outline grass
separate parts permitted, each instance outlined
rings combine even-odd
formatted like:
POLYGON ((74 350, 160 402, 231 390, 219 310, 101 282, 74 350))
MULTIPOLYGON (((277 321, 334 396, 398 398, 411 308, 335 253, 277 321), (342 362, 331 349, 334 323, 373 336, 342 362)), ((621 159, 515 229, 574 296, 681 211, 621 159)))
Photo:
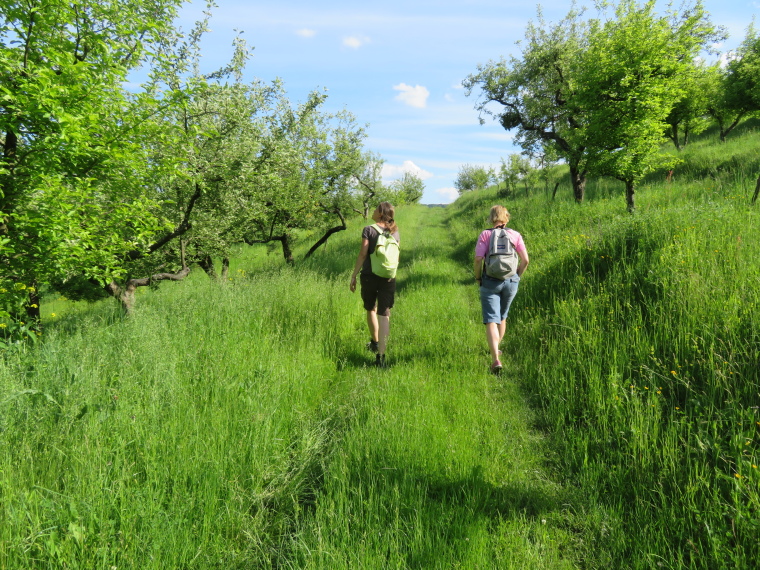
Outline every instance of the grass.
MULTIPOLYGON (((606 181, 592 181, 585 205, 572 204, 566 187, 553 202, 543 193, 509 199, 512 224, 525 238, 532 260, 513 307, 504 348, 507 373, 498 379, 487 373, 489 361, 470 267, 474 241, 496 196, 494 191, 471 193, 445 209, 401 208, 402 259, 389 348, 390 370, 372 368, 361 301, 347 286, 359 244, 360 220, 295 268, 284 267, 277 251, 244 249, 235 257, 227 283, 212 282, 198 270, 186 280, 140 293, 135 316, 125 320, 111 303, 86 306, 51 298, 42 307, 47 326, 41 342, 29 350, 5 354, 0 373, 0 568, 746 568, 753 568, 760 555, 757 537, 760 530, 760 378, 760 219, 748 201, 754 181, 729 169, 708 178, 677 176, 670 185, 654 178, 637 193, 637 214, 626 214, 622 188, 606 181)), ((685 164, 700 164, 714 147, 696 142, 684 152, 685 164)), ((731 151, 746 156, 753 144, 751 131, 731 151)))
MULTIPOLYGON (((622 191, 612 201, 604 191, 582 207, 559 201, 551 205, 542 197, 513 201, 514 227, 524 233, 534 261, 519 293, 525 306, 512 323, 526 354, 521 379, 557 452, 555 470, 568 475, 594 504, 612 512, 615 523, 603 546, 612 567, 649 568, 752 568, 760 554, 756 537, 760 528, 760 487, 758 447, 760 396, 758 314, 760 298, 758 212, 748 204, 755 178, 732 181, 735 171, 722 178, 647 186, 639 196, 639 213, 632 217, 621 213, 622 191)), ((473 195, 458 201, 451 218, 463 220, 458 235, 472 234, 475 213, 485 211, 495 196, 473 195)), ((752 139, 737 140, 735 147, 745 154, 752 139)), ((692 163, 704 159, 695 152, 692 163)))
POLYGON ((442 219, 431 220, 427 209, 419 206, 399 213, 405 253, 392 329, 389 371, 375 371, 365 347, 367 332, 359 296, 348 291, 348 276, 357 252, 360 224, 330 244, 312 260, 294 268, 233 267, 231 283, 212 283, 200 272, 181 283, 141 295, 135 317, 124 321, 107 303, 69 320, 58 306, 55 319, 34 353, 5 360, 0 394, 2 426, 0 557, 0 567, 53 568, 448 567, 488 567, 497 560, 502 567, 572 568, 576 536, 559 526, 566 490, 543 469, 543 437, 530 429, 532 414, 514 382, 501 382, 487 374, 488 360, 470 273, 446 252, 453 246, 442 219))

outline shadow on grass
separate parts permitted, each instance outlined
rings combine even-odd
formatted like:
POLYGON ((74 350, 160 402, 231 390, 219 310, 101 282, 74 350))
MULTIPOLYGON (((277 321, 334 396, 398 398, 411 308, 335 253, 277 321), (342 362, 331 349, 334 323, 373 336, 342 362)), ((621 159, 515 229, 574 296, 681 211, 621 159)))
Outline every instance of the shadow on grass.
MULTIPOLYGON (((448 566, 466 558, 471 534, 485 522, 492 532, 499 523, 519 522, 528 525, 546 518, 557 518, 551 513, 558 513, 567 499, 555 487, 551 487, 540 480, 494 483, 485 479, 482 466, 476 466, 465 476, 458 479, 440 479, 411 465, 399 465, 393 468, 394 462, 385 459, 362 464, 351 479, 352 486, 363 487, 370 483, 376 496, 397 497, 398 504, 388 505, 387 512, 398 512, 400 520, 386 520, 387 528, 415 527, 425 540, 410 543, 405 554, 408 568, 435 568, 448 566), (378 470, 378 465, 384 465, 383 470, 378 470)), ((364 496, 367 490, 357 490, 357 496, 364 496)))

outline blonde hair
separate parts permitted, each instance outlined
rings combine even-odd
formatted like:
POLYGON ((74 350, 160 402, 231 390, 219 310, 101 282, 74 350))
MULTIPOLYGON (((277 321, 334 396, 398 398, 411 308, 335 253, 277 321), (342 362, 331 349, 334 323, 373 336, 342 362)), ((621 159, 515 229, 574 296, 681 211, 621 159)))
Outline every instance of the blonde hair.
POLYGON ((390 232, 396 232, 398 229, 394 219, 395 213, 395 209, 393 205, 389 202, 380 202, 377 207, 379 214, 380 221, 384 223, 390 232))
POLYGON ((510 220, 510 214, 504 206, 498 205, 494 205, 490 211, 489 220, 492 225, 506 225, 510 220))

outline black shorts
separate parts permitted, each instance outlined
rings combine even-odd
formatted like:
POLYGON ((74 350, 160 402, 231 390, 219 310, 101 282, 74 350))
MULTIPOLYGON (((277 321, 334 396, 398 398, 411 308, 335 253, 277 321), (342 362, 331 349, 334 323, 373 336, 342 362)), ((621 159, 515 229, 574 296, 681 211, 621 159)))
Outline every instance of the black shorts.
POLYGON ((365 310, 369 311, 374 310, 377 305, 377 314, 380 316, 390 316, 390 309, 393 308, 396 288, 396 280, 379 277, 373 274, 360 274, 361 294, 365 310))

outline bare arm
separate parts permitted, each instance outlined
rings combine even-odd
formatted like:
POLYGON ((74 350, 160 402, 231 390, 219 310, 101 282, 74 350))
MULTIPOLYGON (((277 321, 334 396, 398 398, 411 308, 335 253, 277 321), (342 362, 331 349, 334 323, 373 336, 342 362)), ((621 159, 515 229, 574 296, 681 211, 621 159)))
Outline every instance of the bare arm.
POLYGON ((358 255, 350 282, 350 289, 353 293, 356 289, 356 278, 359 272, 360 272, 368 253, 369 243, 369 239, 363 239, 359 254, 358 255))
POLYGON ((474 260, 473 270, 476 281, 480 282, 482 280, 482 276, 483 262, 484 258, 476 256, 474 260))
POLYGON ((529 258, 526 248, 521 251, 517 251, 518 256, 520 260, 517 270, 517 273, 520 278, 525 271, 529 263, 529 258))

